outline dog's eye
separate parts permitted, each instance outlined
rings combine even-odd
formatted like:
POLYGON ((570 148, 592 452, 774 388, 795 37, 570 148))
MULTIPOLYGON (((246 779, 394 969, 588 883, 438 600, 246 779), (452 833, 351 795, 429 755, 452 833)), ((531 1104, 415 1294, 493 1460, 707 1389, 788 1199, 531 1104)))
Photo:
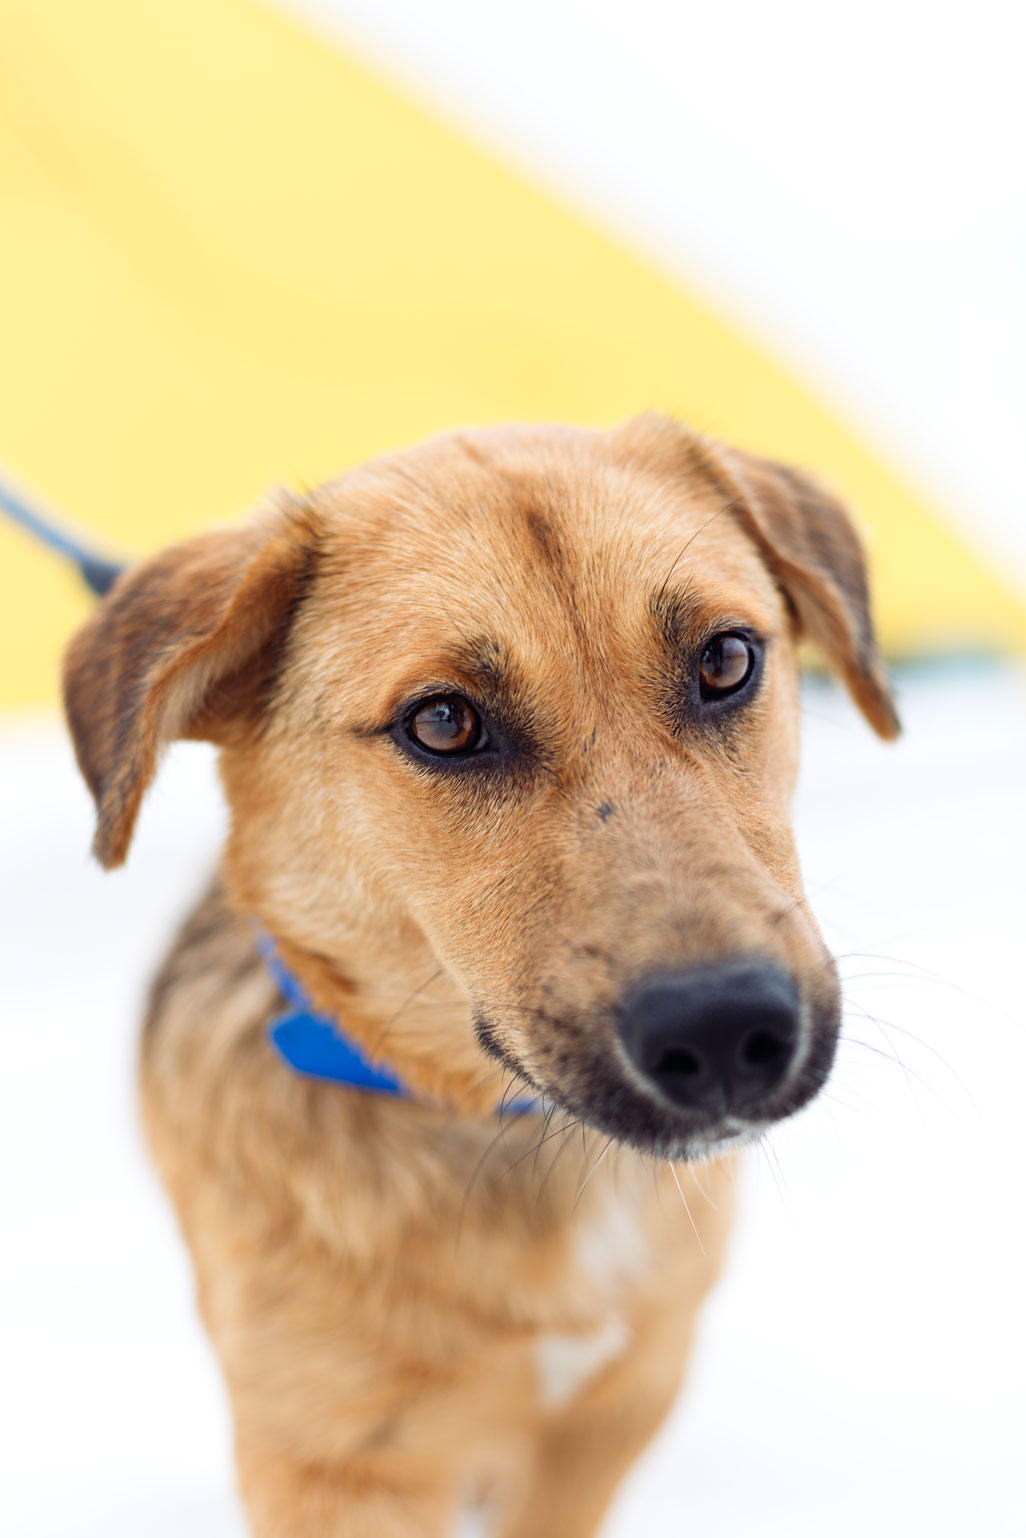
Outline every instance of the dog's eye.
POLYGON ((704 646, 699 663, 700 692, 703 699, 718 699, 737 692, 750 679, 755 663, 755 648, 742 635, 726 632, 714 637, 704 646))
POLYGON ((454 695, 439 695, 421 704, 408 723, 407 732, 418 745, 430 752, 442 755, 465 755, 476 751, 487 744, 487 733, 479 714, 465 699, 454 695))

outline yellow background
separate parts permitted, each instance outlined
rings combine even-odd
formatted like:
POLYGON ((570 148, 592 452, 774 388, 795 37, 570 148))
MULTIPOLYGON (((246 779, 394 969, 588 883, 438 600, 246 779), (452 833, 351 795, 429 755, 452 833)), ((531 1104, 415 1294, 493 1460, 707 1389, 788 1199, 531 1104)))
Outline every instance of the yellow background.
MULTIPOLYGON (((949 531, 943 517, 795 380, 694 296, 550 201, 323 41, 251 0, 41 0, 29 7, 0 0, 0 460, 19 482, 119 549, 141 554, 201 526, 235 516, 271 482, 309 484, 373 453, 457 424, 510 419, 560 419, 601 424, 654 405, 747 446, 819 469, 847 496, 870 536, 884 641, 893 655, 941 646, 1026 644, 1024 604, 949 531)), ((0 521, 0 705, 52 700, 61 645, 88 604, 73 573, 0 521)))

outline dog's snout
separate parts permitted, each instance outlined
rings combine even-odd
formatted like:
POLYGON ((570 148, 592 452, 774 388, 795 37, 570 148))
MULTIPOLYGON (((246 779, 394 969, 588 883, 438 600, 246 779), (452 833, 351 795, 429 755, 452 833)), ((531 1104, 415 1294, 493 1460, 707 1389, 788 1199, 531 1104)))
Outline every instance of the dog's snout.
POLYGON ((783 1083, 795 1057, 799 1039, 800 1003, 794 979, 781 967, 759 962, 697 967, 683 973, 654 975, 634 987, 622 1003, 619 1031, 632 1062, 664 1096, 680 1107, 722 1114, 751 1108, 783 1083))

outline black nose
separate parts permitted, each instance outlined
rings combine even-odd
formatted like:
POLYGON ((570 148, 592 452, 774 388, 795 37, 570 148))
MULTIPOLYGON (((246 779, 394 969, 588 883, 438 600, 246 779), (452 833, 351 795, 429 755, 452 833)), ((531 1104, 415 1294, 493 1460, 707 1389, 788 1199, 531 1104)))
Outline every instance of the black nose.
POLYGON ((621 1037, 633 1064, 669 1099, 682 1107, 699 1108, 721 1114, 751 1107, 783 1083, 796 1053, 799 1035, 799 999, 794 979, 783 969, 766 963, 733 963, 650 977, 632 989, 623 1002, 620 1020, 621 1037))

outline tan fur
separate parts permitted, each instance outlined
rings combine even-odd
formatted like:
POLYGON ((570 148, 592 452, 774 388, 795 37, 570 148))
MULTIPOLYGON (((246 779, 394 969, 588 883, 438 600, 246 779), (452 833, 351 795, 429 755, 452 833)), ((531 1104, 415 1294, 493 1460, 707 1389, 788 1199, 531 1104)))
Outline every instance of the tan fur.
POLYGON ((217 740, 233 824, 219 879, 182 933, 153 989, 141 1075, 147 1130, 193 1255, 202 1311, 225 1370, 235 1414, 239 1479, 256 1538, 441 1538, 467 1499, 489 1498, 503 1538, 586 1538, 677 1391, 698 1308, 720 1267, 731 1214, 730 1156, 711 1143, 702 1169, 666 1164, 666 1140, 628 1148, 591 1128, 635 1090, 615 1043, 616 1003, 632 980, 652 969, 751 954, 776 958, 799 979, 810 1020, 836 1014, 837 980, 802 894, 787 812, 797 766, 797 642, 818 640, 881 735, 897 727, 872 640, 861 553, 842 511, 802 476, 721 448, 656 417, 605 433, 519 428, 452 436, 354 472, 298 503, 285 497, 253 523, 182 545, 125 577, 70 647, 65 685, 76 748, 99 809, 98 856, 118 864, 162 745, 178 734, 217 740), (253 945, 258 920, 316 1003, 402 1078, 417 1098, 401 1101, 305 1079, 278 1061, 265 1032, 281 1000, 253 945), (410 760, 387 730, 404 701, 437 688, 477 696, 500 676, 504 707, 530 744, 489 775, 440 774, 410 760), (704 635, 743 623, 766 637, 766 670, 756 699, 728 728, 683 726, 674 713, 704 635), (495 1114, 513 1079, 482 1042, 551 1100, 549 1120, 495 1114))

